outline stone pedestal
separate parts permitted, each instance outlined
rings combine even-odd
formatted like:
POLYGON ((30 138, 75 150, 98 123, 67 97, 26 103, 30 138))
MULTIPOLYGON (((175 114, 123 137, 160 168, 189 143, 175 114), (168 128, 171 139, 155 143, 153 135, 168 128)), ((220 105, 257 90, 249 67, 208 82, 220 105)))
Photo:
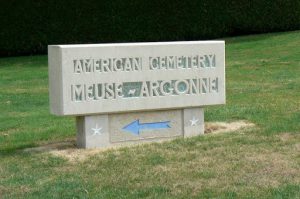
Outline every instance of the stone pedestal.
POLYGON ((110 146, 110 138, 108 124, 108 115, 95 115, 93 116, 82 116, 76 117, 77 135, 77 143, 78 147, 83 148, 99 148, 106 147, 110 146))
POLYGON ((183 132, 184 137, 190 137, 199 135, 204 134, 204 109, 202 108, 191 108, 187 109, 183 109, 183 118, 184 130, 184 134, 183 132))
POLYGON ((110 114, 101 115, 79 116, 76 118, 77 132, 77 143, 79 148, 104 148, 115 145, 146 142, 159 141, 172 139, 178 137, 190 137, 204 134, 204 112, 203 108, 190 108, 186 109, 182 109, 161 111, 154 111, 131 113, 110 114))

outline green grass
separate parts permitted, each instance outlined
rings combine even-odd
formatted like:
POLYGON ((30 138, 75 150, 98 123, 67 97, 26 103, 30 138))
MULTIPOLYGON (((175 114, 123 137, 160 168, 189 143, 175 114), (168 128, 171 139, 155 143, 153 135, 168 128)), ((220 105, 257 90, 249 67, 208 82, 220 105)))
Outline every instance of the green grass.
POLYGON ((177 139, 171 142, 123 148, 94 153, 85 159, 73 161, 47 152, 25 152, 20 149, 56 142, 75 139, 75 123, 73 117, 57 117, 49 114, 47 62, 47 56, 0 58, 0 198, 279 198, 300 198, 300 31, 293 32, 239 37, 226 39, 226 79, 227 105, 207 107, 205 111, 205 121, 224 121, 247 120, 256 124, 255 129, 216 135, 209 135, 187 139, 177 139))

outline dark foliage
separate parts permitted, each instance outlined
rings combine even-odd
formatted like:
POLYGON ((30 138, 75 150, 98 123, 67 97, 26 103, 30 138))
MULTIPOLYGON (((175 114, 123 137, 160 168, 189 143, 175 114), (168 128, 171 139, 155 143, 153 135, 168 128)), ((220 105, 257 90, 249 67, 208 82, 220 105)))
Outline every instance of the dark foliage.
POLYGON ((48 44, 64 44, 120 42, 157 41, 189 40, 199 40, 217 38, 226 36, 246 34, 293 30, 300 29, 300 0, 294 0, 181 0, 76 0, 0 0, 0 23, 1 27, 0 36, 0 56, 24 55, 46 53, 48 44))

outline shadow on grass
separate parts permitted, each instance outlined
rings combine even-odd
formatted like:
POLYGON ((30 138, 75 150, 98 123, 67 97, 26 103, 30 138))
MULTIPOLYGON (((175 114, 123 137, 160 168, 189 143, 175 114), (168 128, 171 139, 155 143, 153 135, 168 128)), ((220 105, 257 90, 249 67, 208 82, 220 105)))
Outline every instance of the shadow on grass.
POLYGON ((38 146, 34 143, 25 143, 27 144, 18 145, 20 146, 15 146, 7 147, 3 149, 0 149, 0 157, 9 156, 19 154, 21 150, 28 148, 32 148, 38 146))

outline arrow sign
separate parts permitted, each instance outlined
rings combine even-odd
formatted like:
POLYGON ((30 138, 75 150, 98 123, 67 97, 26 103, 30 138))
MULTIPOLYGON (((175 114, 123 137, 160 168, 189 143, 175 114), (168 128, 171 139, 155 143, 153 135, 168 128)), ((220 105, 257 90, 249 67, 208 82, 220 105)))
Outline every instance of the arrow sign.
POLYGON ((148 123, 140 123, 139 120, 136 120, 122 128, 124 130, 132 133, 138 135, 140 134, 140 130, 148 130, 159 129, 172 128, 169 126, 169 122, 171 121, 160 122, 148 123))

